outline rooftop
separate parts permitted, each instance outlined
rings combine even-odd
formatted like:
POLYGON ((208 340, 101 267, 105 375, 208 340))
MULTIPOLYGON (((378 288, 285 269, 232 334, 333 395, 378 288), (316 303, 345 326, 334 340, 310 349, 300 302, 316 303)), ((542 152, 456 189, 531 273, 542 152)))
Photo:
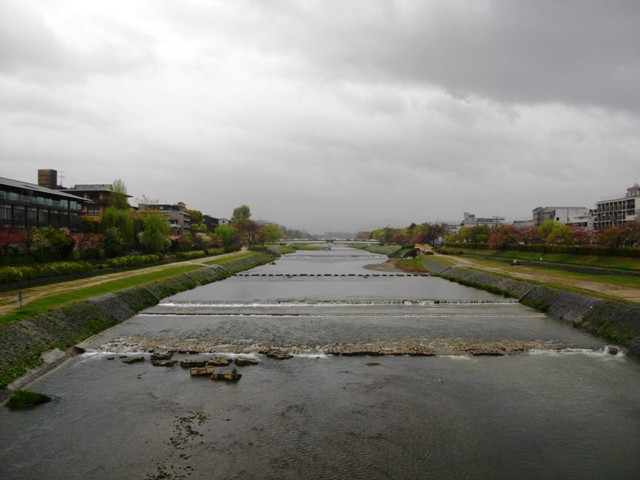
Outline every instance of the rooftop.
POLYGON ((75 195, 70 194, 63 191, 51 189, 27 182, 11 179, 0 177, 0 185, 23 189, 41 193, 49 195, 53 195, 70 199, 78 201, 87 202, 89 201, 75 195))
MULTIPOLYGON (((111 192, 112 186, 111 184, 80 184, 73 187, 61 189, 64 191, 71 192, 75 191, 80 192, 111 192)), ((131 195, 125 194, 127 197, 131 197, 131 195)))

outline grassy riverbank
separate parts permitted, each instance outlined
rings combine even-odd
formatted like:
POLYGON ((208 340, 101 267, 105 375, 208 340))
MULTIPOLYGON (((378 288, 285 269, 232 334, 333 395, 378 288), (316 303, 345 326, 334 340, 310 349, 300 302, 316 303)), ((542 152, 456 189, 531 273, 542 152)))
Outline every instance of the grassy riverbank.
POLYGON ((117 273, 107 273, 102 276, 95 276, 68 282, 61 280, 32 288, 22 288, 23 306, 19 307, 18 291, 1 293, 3 304, 3 313, 0 317, 0 324, 23 318, 27 318, 68 304, 142 284, 157 281, 201 269, 207 266, 222 265, 232 260, 237 260, 254 256, 257 252, 247 251, 220 255, 210 259, 205 258, 187 261, 176 262, 169 264, 141 267, 135 270, 117 273))
POLYGON ((137 274, 134 273, 129 277, 106 282, 74 290, 63 291, 59 293, 55 293, 40 299, 36 300, 13 312, 0 318, 0 324, 24 318, 32 317, 57 308, 90 298, 126 289, 134 286, 141 285, 186 273, 203 268, 203 265, 181 265, 176 267, 153 272, 137 274))
MULTIPOLYGON (((442 264, 446 264, 451 267, 456 266, 490 272, 507 278, 524 280, 532 284, 543 285, 564 290, 635 305, 640 305, 640 259, 621 257, 603 257, 562 254, 545 254, 526 252, 482 250, 472 249, 462 250, 457 248, 440 250, 446 252, 435 257, 442 264)), ((393 260, 399 267, 407 271, 421 272, 425 270, 423 259, 430 256, 420 255, 416 258, 400 259, 393 260)))
POLYGON ((452 248, 441 248, 440 253, 447 255, 453 255, 499 262, 500 263, 512 263, 513 260, 531 262, 541 265, 551 266, 556 265, 561 266, 565 265, 609 269, 617 269, 623 271, 640 272, 640 258, 587 255, 562 254, 531 252, 525 252, 509 250, 492 250, 452 248))

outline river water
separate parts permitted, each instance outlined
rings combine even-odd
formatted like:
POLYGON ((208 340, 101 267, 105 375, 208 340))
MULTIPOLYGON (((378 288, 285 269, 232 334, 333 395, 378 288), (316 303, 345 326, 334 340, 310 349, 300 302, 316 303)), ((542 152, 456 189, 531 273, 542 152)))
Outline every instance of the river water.
POLYGON ((234 277, 175 296, 86 342, 87 351, 34 382, 29 388, 50 395, 54 401, 21 413, 0 409, 0 479, 361 479, 560 478, 567 479, 640 478, 640 365, 623 357, 607 353, 606 344, 512 301, 436 278, 377 269, 386 258, 336 245, 329 251, 299 252, 234 277), (261 362, 257 366, 238 367, 243 376, 238 383, 214 382, 205 377, 193 378, 182 367, 153 367, 148 360, 150 350, 178 350, 173 359, 210 358, 214 353, 234 357, 240 352, 261 362), (503 356, 476 356, 484 349, 521 349, 523 353, 503 356), (258 352, 283 350, 294 354, 292 359, 278 360, 258 352), (367 352, 387 355, 339 356, 327 352, 367 352), (145 362, 123 364, 121 356, 142 356, 145 362))

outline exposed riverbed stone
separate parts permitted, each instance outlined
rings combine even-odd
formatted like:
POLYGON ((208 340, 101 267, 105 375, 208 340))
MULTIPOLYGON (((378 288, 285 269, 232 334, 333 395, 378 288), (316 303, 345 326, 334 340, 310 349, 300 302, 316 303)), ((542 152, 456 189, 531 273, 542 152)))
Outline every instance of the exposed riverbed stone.
POLYGON ((241 356, 234 358, 234 363, 238 366, 243 366, 256 365, 260 364, 258 360, 253 358, 241 356))
MULTIPOLYGON (((373 356, 419 356, 426 357, 440 355, 491 355, 496 356, 521 354, 537 350, 551 350, 555 351, 565 349, 569 346, 561 342, 540 341, 472 340, 465 338, 441 338, 431 340, 425 343, 418 343, 414 341, 384 341, 369 343, 349 343, 310 345, 289 345, 276 347, 268 345, 239 346, 227 343, 218 344, 214 341, 197 340, 197 344, 201 349, 198 353, 203 354, 212 353, 238 355, 236 362, 244 355, 260 354, 272 359, 280 360, 289 359, 296 355, 373 356)), ((154 340, 144 337, 128 338, 119 344, 111 343, 104 346, 110 351, 145 351, 153 346, 154 341, 162 342, 166 346, 167 339, 154 340)), ((180 363, 185 367, 208 365, 223 365, 214 360, 218 358, 224 359, 224 365, 228 365, 232 360, 228 357, 215 357, 209 360, 184 360, 180 363)), ((184 350, 195 345, 179 342, 169 346, 184 350)))
POLYGON ((151 364, 154 366, 165 367, 173 367, 177 362, 178 361, 172 360, 151 360, 151 364))
POLYGON ((270 358, 278 360, 284 360, 289 359, 293 357, 294 356, 287 351, 273 350, 263 350, 258 353, 261 353, 270 358))
POLYGON ((130 364, 143 362, 145 361, 145 357, 141 356, 136 356, 138 357, 130 357, 120 360, 123 362, 121 363, 130 364))

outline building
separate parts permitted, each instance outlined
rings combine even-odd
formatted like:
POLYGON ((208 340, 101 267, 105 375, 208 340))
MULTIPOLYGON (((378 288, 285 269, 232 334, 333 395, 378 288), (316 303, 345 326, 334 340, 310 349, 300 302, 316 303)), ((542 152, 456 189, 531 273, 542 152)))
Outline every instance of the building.
POLYGON ((596 207, 594 225, 596 231, 601 230, 616 225, 622 225, 628 222, 640 220, 640 185, 637 183, 627 189, 627 194, 623 197, 615 197, 597 202, 596 207))
POLYGON ((218 226, 223 225, 228 225, 229 221, 228 219, 212 217, 208 215, 203 215, 203 222, 206 226, 208 231, 213 232, 218 226))
POLYGON ((532 227, 534 225, 533 220, 515 220, 511 223, 513 227, 518 229, 521 230, 532 227))
POLYGON ((65 192, 42 186, 16 180, 0 177, 0 228, 47 227, 45 226, 66 227, 73 231, 79 230, 82 224, 83 210, 90 201, 65 192))
POLYGON ((58 183, 58 178, 56 170, 48 169, 38 169, 38 185, 43 187, 48 188, 53 190, 61 188, 58 183))
MULTIPOLYGON (((105 211, 109 206, 109 201, 112 190, 112 184, 84 184, 82 185, 76 185, 71 188, 63 188, 60 190, 92 201, 85 205, 83 215, 95 221, 100 221, 105 211)), ((131 195, 127 195, 128 199, 131 195)))
POLYGON ((550 220, 562 223, 566 225, 580 227, 591 230, 593 229, 593 217, 590 210, 585 207, 538 207, 533 210, 533 218, 534 226, 538 227, 545 221, 550 220))
POLYGON ((464 212, 464 219, 461 225, 465 227, 486 226, 493 228, 497 227, 505 222, 505 218, 496 216, 489 218, 483 218, 479 217, 477 218, 475 214, 471 214, 468 212, 464 212))
POLYGON ((179 234, 189 233, 191 230, 191 216, 185 212, 185 203, 179 203, 175 205, 167 204, 144 204, 142 203, 138 205, 139 211, 156 212, 163 215, 170 224, 173 232, 179 234))

